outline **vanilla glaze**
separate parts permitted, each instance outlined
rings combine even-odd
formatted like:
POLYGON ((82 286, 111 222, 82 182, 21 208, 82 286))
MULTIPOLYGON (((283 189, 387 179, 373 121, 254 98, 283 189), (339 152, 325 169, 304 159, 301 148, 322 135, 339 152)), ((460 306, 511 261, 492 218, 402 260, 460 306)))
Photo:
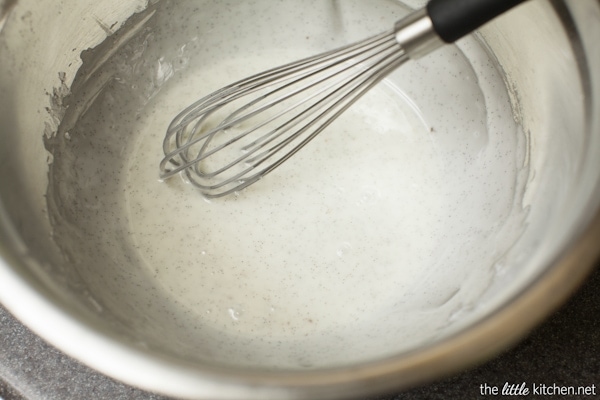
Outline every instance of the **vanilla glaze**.
POLYGON ((315 2, 313 9, 302 7, 279 14, 268 1, 255 4, 232 2, 163 1, 152 6, 128 26, 133 36, 114 49, 109 41, 83 55, 83 64, 66 100, 67 112, 56 136, 46 140, 51 156, 48 194, 54 241, 85 278, 92 304, 100 312, 112 312, 117 325, 124 321, 148 333, 140 345, 216 363, 294 368, 327 366, 369 359, 421 345, 459 329, 480 311, 478 300, 501 271, 501 258, 519 236, 526 212, 521 206, 526 148, 513 114, 501 70, 479 42, 472 37, 418 61, 408 63, 365 96, 299 154, 257 184, 237 195, 206 202, 194 188, 178 178, 159 182, 158 169, 166 126, 182 108, 213 90, 252 73, 388 29, 408 9, 394 2, 315 2))

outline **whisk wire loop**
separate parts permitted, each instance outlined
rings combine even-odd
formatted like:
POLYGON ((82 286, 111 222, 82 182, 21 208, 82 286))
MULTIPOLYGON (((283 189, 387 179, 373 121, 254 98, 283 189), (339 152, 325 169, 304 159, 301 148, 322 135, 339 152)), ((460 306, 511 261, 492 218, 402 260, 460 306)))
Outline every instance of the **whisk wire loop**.
POLYGON ((299 151, 373 86, 408 58, 390 31, 361 42, 264 72, 235 83, 204 97, 181 112, 170 124, 162 146, 166 157, 160 162, 161 178, 166 179, 180 172, 208 198, 219 197, 241 190, 260 179, 299 151))

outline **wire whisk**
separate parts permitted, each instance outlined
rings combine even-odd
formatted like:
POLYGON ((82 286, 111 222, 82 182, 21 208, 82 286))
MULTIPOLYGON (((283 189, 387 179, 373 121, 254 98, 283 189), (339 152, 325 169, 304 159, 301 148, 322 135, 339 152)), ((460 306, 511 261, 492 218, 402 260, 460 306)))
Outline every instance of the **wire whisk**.
POLYGON ((429 53, 444 43, 453 41, 524 0, 470 0, 466 1, 432 0, 425 9, 415 12, 397 23, 393 29, 360 42, 263 72, 227 86, 199 100, 182 111, 169 125, 163 144, 164 157, 159 165, 161 179, 166 179, 180 173, 207 198, 219 197, 240 191, 261 179, 295 154, 326 128, 365 93, 410 58, 417 58, 429 53), (464 5, 459 16, 448 15, 449 11, 455 14, 458 3, 473 3, 464 5))

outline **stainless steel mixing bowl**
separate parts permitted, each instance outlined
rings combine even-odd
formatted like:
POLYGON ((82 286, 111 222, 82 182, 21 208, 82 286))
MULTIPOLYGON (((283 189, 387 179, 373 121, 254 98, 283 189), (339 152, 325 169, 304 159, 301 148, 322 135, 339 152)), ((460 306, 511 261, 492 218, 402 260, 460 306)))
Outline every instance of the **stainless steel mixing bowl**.
MULTIPOLYGON (((586 277, 600 251, 600 46, 600 0, 533 0, 480 30, 478 35, 500 66, 515 118, 522 129, 520 137, 525 143, 526 189, 520 201, 527 215, 520 237, 497 266, 486 266, 496 271, 481 300, 488 308, 455 330, 444 332, 426 343, 371 358, 337 365, 309 368, 271 368, 211 363, 196 357, 183 345, 177 323, 170 324, 138 304, 145 298, 143 277, 123 263, 119 271, 107 265, 105 271, 78 264, 71 255, 57 245, 47 198, 49 154, 45 147, 64 117, 63 104, 84 57, 89 65, 102 64, 103 58, 91 59, 88 49, 103 46, 125 47, 131 36, 114 34, 124 25, 132 35, 155 28, 151 18, 144 18, 145 0, 88 0, 41 2, 30 0, 0 0, 0 221, 0 301, 13 314, 48 342, 93 368, 128 384, 173 396, 214 399, 307 398, 346 398, 409 387, 488 359, 521 338, 566 299, 586 277), (124 269, 133 283, 114 288, 124 269), (125 23, 135 13, 142 11, 134 22, 125 23)), ((237 7, 244 7, 246 19, 252 20, 254 6, 276 14, 304 10, 291 26, 288 40, 303 41, 305 24, 316 30, 345 20, 342 15, 317 18, 309 11, 338 10, 341 2, 312 1, 271 3, 198 1, 200 21, 203 15, 234 15, 237 7)), ((206 30, 199 33, 212 46, 220 45, 209 20, 201 20, 206 30)), ((422 0, 405 1, 410 8, 422 6, 422 0)), ((92 69, 89 79, 101 79, 92 69)), ((400 3, 382 2, 392 7, 400 3)), ((70 185, 68 181, 50 184, 70 185)))

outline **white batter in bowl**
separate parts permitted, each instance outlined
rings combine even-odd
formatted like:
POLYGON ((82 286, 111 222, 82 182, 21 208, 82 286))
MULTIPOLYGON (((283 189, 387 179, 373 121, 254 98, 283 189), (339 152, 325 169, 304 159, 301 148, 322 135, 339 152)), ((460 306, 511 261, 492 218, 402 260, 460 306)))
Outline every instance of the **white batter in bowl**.
POLYGON ((158 182, 157 173, 163 137, 171 118, 183 107, 200 96, 246 75, 323 50, 346 38, 345 31, 366 35, 391 24, 408 10, 397 4, 315 3, 314 17, 341 21, 310 32, 291 47, 289 37, 278 34, 297 18, 301 9, 283 14, 267 2, 245 6, 230 4, 236 14, 224 14, 221 6, 194 11, 198 2, 158 2, 147 25, 118 50, 104 45, 89 52, 62 106, 66 108, 65 120, 46 142, 53 159, 48 193, 54 240, 79 271, 96 304, 127 324, 145 345, 196 360, 271 368, 323 367, 373 359, 393 351, 407 350, 449 333, 469 314, 478 311, 477 302, 498 272, 495 266, 521 233, 526 212, 522 208, 525 140, 513 117, 507 89, 493 57, 474 39, 446 48, 421 63, 404 67, 363 99, 288 165, 238 196, 208 202, 183 181, 158 182), (206 32, 187 20, 209 19, 218 31, 206 32), (362 29, 345 15, 365 15, 362 29), (257 15, 249 20, 244 7, 251 8, 257 15))

